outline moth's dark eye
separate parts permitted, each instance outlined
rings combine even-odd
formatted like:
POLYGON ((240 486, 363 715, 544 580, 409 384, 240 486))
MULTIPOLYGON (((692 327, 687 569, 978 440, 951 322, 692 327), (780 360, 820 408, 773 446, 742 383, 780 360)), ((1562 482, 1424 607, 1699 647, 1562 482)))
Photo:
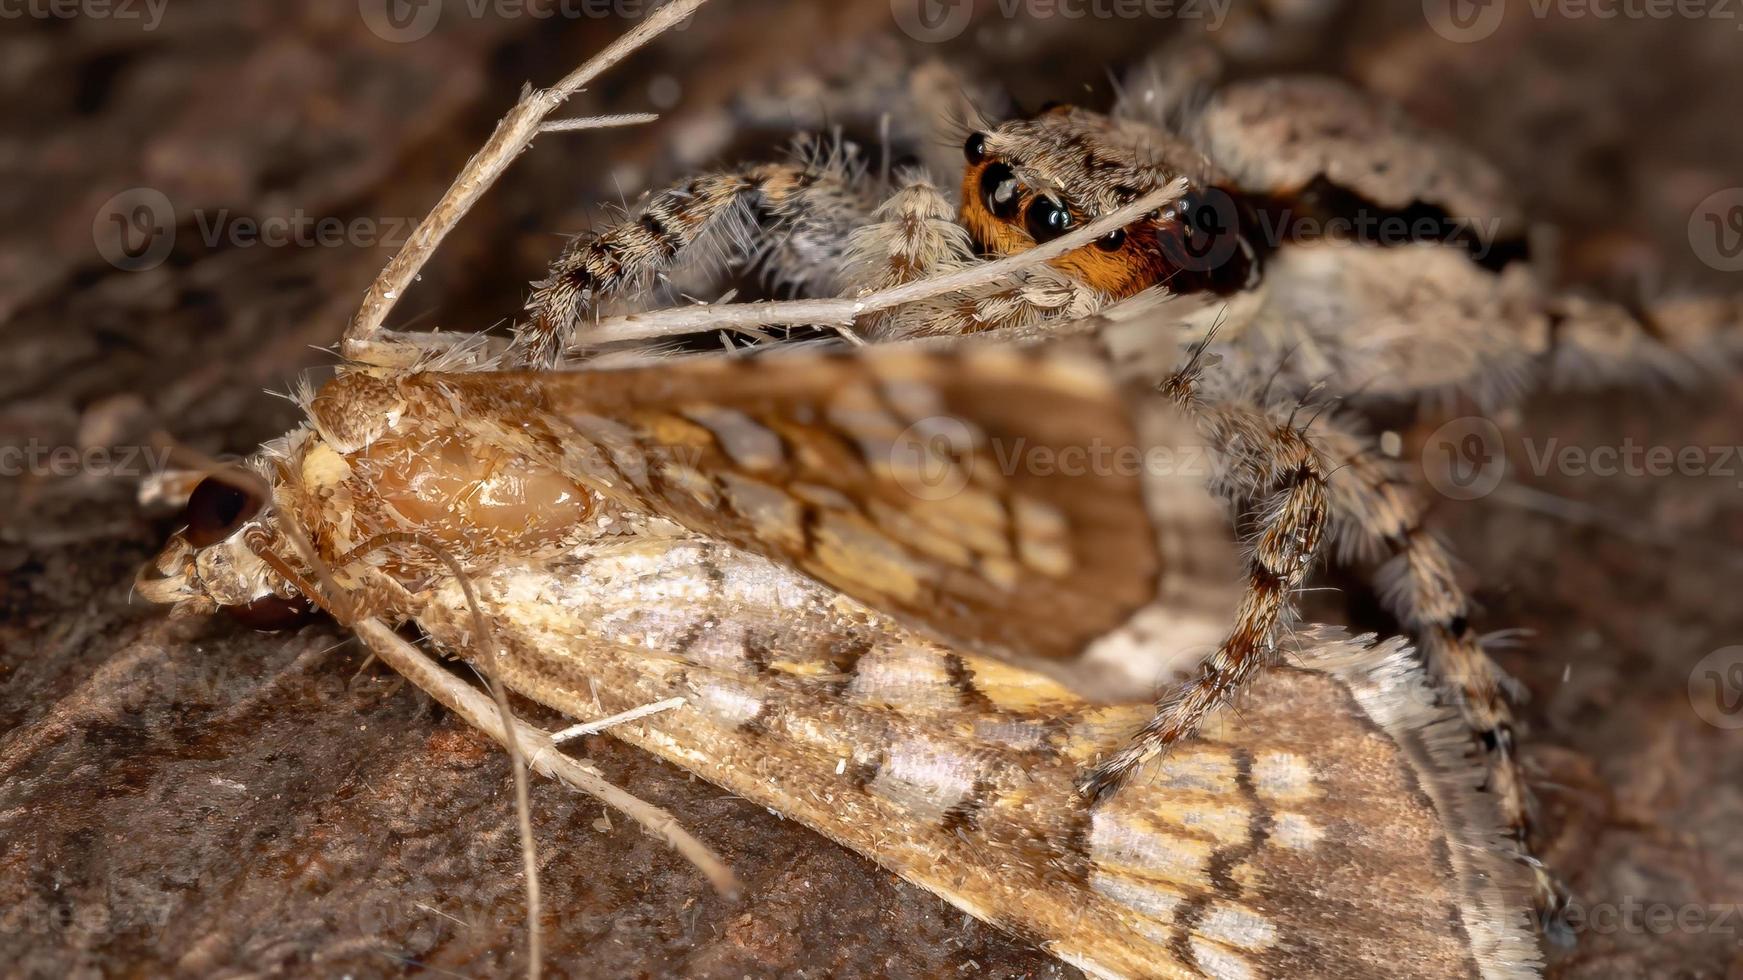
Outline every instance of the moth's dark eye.
POLYGON ((269 594, 246 605, 226 607, 226 611, 243 626, 260 632, 275 632, 291 629, 304 623, 313 618, 314 608, 309 602, 300 596, 285 598, 269 594))
POLYGON ((1104 251, 1111 252, 1119 250, 1124 244, 1126 240, 1126 230, 1118 229, 1096 240, 1097 247, 1104 251))
POLYGON ((1044 243, 1064 234, 1071 229, 1072 221, 1070 213, 1056 201, 1044 196, 1037 196, 1028 207, 1025 217, 1025 225, 1030 236, 1038 243, 1044 243))
POLYGON ((981 190, 984 206, 998 218, 1008 220, 1015 218, 1019 208, 1018 185, 1014 172, 1008 164, 995 163, 986 167, 981 176, 981 190))
POLYGON ((977 165, 983 162, 986 156, 986 137, 984 133, 976 132, 969 136, 964 145, 964 154, 968 163, 977 165))
POLYGON ((213 477, 207 477, 198 484, 188 500, 185 514, 186 524, 185 538, 190 545, 196 548, 208 547, 225 540, 260 511, 262 502, 253 495, 229 482, 213 477))

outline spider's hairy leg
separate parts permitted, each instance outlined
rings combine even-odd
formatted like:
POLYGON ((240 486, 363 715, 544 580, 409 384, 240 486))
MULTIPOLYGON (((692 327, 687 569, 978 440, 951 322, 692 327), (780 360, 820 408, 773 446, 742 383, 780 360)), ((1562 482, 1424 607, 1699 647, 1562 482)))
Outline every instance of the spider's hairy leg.
POLYGON ((718 233, 744 261, 762 261, 778 284, 827 289, 837 276, 848 233, 863 221, 872 204, 855 168, 833 153, 797 162, 766 164, 696 176, 650 195, 625 221, 573 240, 551 265, 547 278, 535 284, 527 307, 532 320, 517 327, 505 363, 511 366, 552 366, 567 346, 584 333, 587 314, 605 299, 642 287, 687 257, 685 251, 718 233))
POLYGON ((1091 798, 1104 799, 1145 762, 1195 733, 1206 717, 1232 700, 1258 675, 1281 659, 1280 637, 1290 630, 1295 616, 1292 597, 1318 556, 1328 517, 1328 474, 1321 455, 1291 420, 1280 422, 1263 415, 1198 412, 1192 367, 1164 384, 1164 390, 1193 415, 1210 442, 1248 455, 1242 467, 1253 476, 1255 490, 1270 492, 1258 511, 1258 526, 1247 561, 1247 585, 1230 634, 1200 667, 1198 676, 1165 696, 1157 705, 1157 714, 1133 738, 1128 746, 1097 766, 1079 788, 1091 798))
POLYGON ((1578 390, 1617 385, 1692 388, 1734 368, 1743 354, 1743 297, 1667 298, 1624 304, 1550 290, 1521 262, 1495 272, 1480 266, 1461 250, 1424 242, 1394 247, 1294 246, 1272 256, 1250 323, 1250 353, 1261 362, 1287 356, 1281 385, 1297 392, 1325 382, 1332 393, 1359 394, 1362 398, 1454 404, 1465 395, 1486 411, 1513 405, 1534 389, 1578 390))
POLYGON ((1343 429, 1330 419, 1315 424, 1312 437, 1334 467, 1331 485, 1331 520, 1344 557, 1380 557, 1385 559, 1376 576, 1379 595, 1390 612, 1411 632, 1432 674, 1456 696, 1462 715, 1486 751, 1487 790, 1498 800, 1503 830, 1533 865, 1537 908, 1548 916, 1558 915, 1567 898, 1563 885, 1531 858, 1536 840, 1536 806, 1516 753, 1515 721, 1507 695, 1507 679, 1485 650, 1471 621, 1472 599, 1456 578, 1454 555, 1426 526, 1426 506, 1393 461, 1384 456, 1369 438, 1343 429))
POLYGON ((1649 386, 1666 383, 1680 387, 1694 387, 1735 370, 1743 359, 1743 295, 1645 298, 1636 303, 1616 303, 1563 293, 1545 302, 1547 349, 1540 358, 1547 385, 1558 390, 1578 390, 1617 385, 1649 386))
MULTIPOLYGON (((1344 429, 1322 414, 1300 430, 1250 398, 1202 398, 1191 372, 1171 377, 1164 390, 1192 412, 1220 461, 1216 490, 1233 501, 1252 500, 1287 478, 1287 467, 1323 477, 1327 523, 1343 558, 1385 558, 1377 575, 1378 590, 1388 608, 1413 635, 1431 671, 1456 696, 1466 722, 1487 751, 1487 788, 1501 808, 1502 828, 1528 860, 1535 826, 1535 806, 1515 753, 1515 725, 1502 674, 1484 650, 1470 619, 1473 602, 1456 577, 1454 559, 1444 544, 1425 527, 1426 507, 1395 466, 1366 437, 1344 429)), ((1539 909, 1553 914, 1566 899, 1561 884, 1533 861, 1539 909)))

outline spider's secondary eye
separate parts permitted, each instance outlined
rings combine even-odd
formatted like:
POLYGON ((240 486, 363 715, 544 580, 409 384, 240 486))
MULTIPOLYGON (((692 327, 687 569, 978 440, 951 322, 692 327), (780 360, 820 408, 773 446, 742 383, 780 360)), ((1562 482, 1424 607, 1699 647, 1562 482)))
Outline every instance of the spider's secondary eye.
POLYGON ((1056 201, 1044 196, 1038 196, 1032 201, 1025 215, 1026 230, 1037 243, 1044 243, 1064 234, 1071 229, 1072 221, 1070 213, 1056 201))
POLYGON ((185 513, 186 525, 185 538, 190 545, 196 548, 208 547, 225 540, 260 511, 262 502, 252 494, 216 477, 207 477, 198 484, 189 498, 185 513))
POLYGON ((1001 220, 1010 220, 1016 216, 1019 207, 1018 183, 1013 170, 1006 163, 996 163, 987 167, 981 174, 981 189, 984 206, 1001 220))
POLYGON ((1104 251, 1111 252, 1119 250, 1124 244, 1126 240, 1126 230, 1118 229, 1098 239, 1095 243, 1097 247, 1104 251))
POLYGON ((982 163, 986 157, 986 137, 984 133, 975 132, 969 136, 964 145, 964 152, 967 162, 974 165, 982 163))

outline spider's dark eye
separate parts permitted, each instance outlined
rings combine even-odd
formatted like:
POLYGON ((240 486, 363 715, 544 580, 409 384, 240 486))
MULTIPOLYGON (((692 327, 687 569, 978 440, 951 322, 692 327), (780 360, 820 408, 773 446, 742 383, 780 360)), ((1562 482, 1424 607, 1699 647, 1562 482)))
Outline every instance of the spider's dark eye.
POLYGON ((1044 243, 1064 234, 1071 229, 1072 221, 1070 213, 1056 201, 1044 196, 1037 196, 1028 207, 1025 217, 1025 225, 1030 236, 1038 243, 1044 243))
POLYGON ((296 628, 314 617, 314 606, 300 596, 286 598, 269 594, 245 605, 225 607, 225 611, 245 627, 262 632, 276 632, 296 628))
POLYGON ((1111 252, 1119 250, 1124 244, 1126 240, 1126 230, 1118 229, 1096 240, 1097 247, 1104 251, 1111 252))
POLYGON ((986 137, 984 133, 976 132, 969 136, 964 145, 964 152, 967 162, 974 165, 982 163, 986 157, 986 137))
POLYGON ((262 503, 258 498, 230 482, 214 477, 207 477, 198 484, 190 496, 185 513, 186 525, 185 538, 190 545, 196 548, 208 547, 225 540, 260 511, 262 503))
POLYGON ((1010 220, 1016 217, 1019 206, 1018 185, 1014 172, 1008 164, 995 163, 986 167, 981 176, 981 191, 984 206, 1001 220, 1010 220))

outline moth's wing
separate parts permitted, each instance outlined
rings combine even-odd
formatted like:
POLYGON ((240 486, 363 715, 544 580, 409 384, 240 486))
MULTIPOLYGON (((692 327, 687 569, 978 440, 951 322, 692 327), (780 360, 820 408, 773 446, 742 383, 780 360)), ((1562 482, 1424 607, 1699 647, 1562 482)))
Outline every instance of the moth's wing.
POLYGON ((1203 106, 1190 126, 1194 141, 1216 167, 1248 194, 1288 201, 1320 183, 1353 195, 1372 210, 1422 218, 1437 210, 1452 219, 1475 223, 1475 229, 1506 239, 1519 238, 1525 231, 1523 214, 1504 174, 1479 154, 1448 136, 1416 124, 1400 108, 1334 78, 1299 76, 1238 82, 1220 90, 1203 106))
MULTIPOLYGON (((1121 747, 1154 710, 1147 702, 1092 707, 1042 675, 932 643, 776 564, 708 540, 691 538, 594 546, 569 564, 499 569, 475 582, 504 654, 489 669, 514 690, 584 721, 680 696, 685 705, 611 730, 614 734, 850 847, 967 911, 1100 977, 1518 977, 1535 975, 1536 956, 1520 871, 1497 850, 1493 800, 1476 789, 1483 774, 1461 754, 1466 741, 1457 715, 1436 705, 1407 649, 1306 633, 1297 665, 1267 673, 1240 704, 1094 806, 1074 792, 1084 765, 1121 747)), ((471 618, 456 586, 436 590, 419 621, 441 645, 466 654, 471 618)))
POLYGON ((653 511, 698 533, 768 556, 953 645, 1015 659, 1066 662, 1074 685, 1102 699, 1150 690, 1164 672, 1163 655, 1198 656, 1219 641, 1234 607, 1235 552, 1222 511, 1204 488, 1209 462, 1192 428, 1160 396, 1124 391, 1094 359, 986 346, 952 351, 875 348, 844 354, 793 353, 752 359, 697 358, 626 370, 423 376, 466 417, 515 421, 509 437, 533 441, 569 473, 631 506, 653 511), (1138 644, 1122 631, 1145 631, 1138 644))

